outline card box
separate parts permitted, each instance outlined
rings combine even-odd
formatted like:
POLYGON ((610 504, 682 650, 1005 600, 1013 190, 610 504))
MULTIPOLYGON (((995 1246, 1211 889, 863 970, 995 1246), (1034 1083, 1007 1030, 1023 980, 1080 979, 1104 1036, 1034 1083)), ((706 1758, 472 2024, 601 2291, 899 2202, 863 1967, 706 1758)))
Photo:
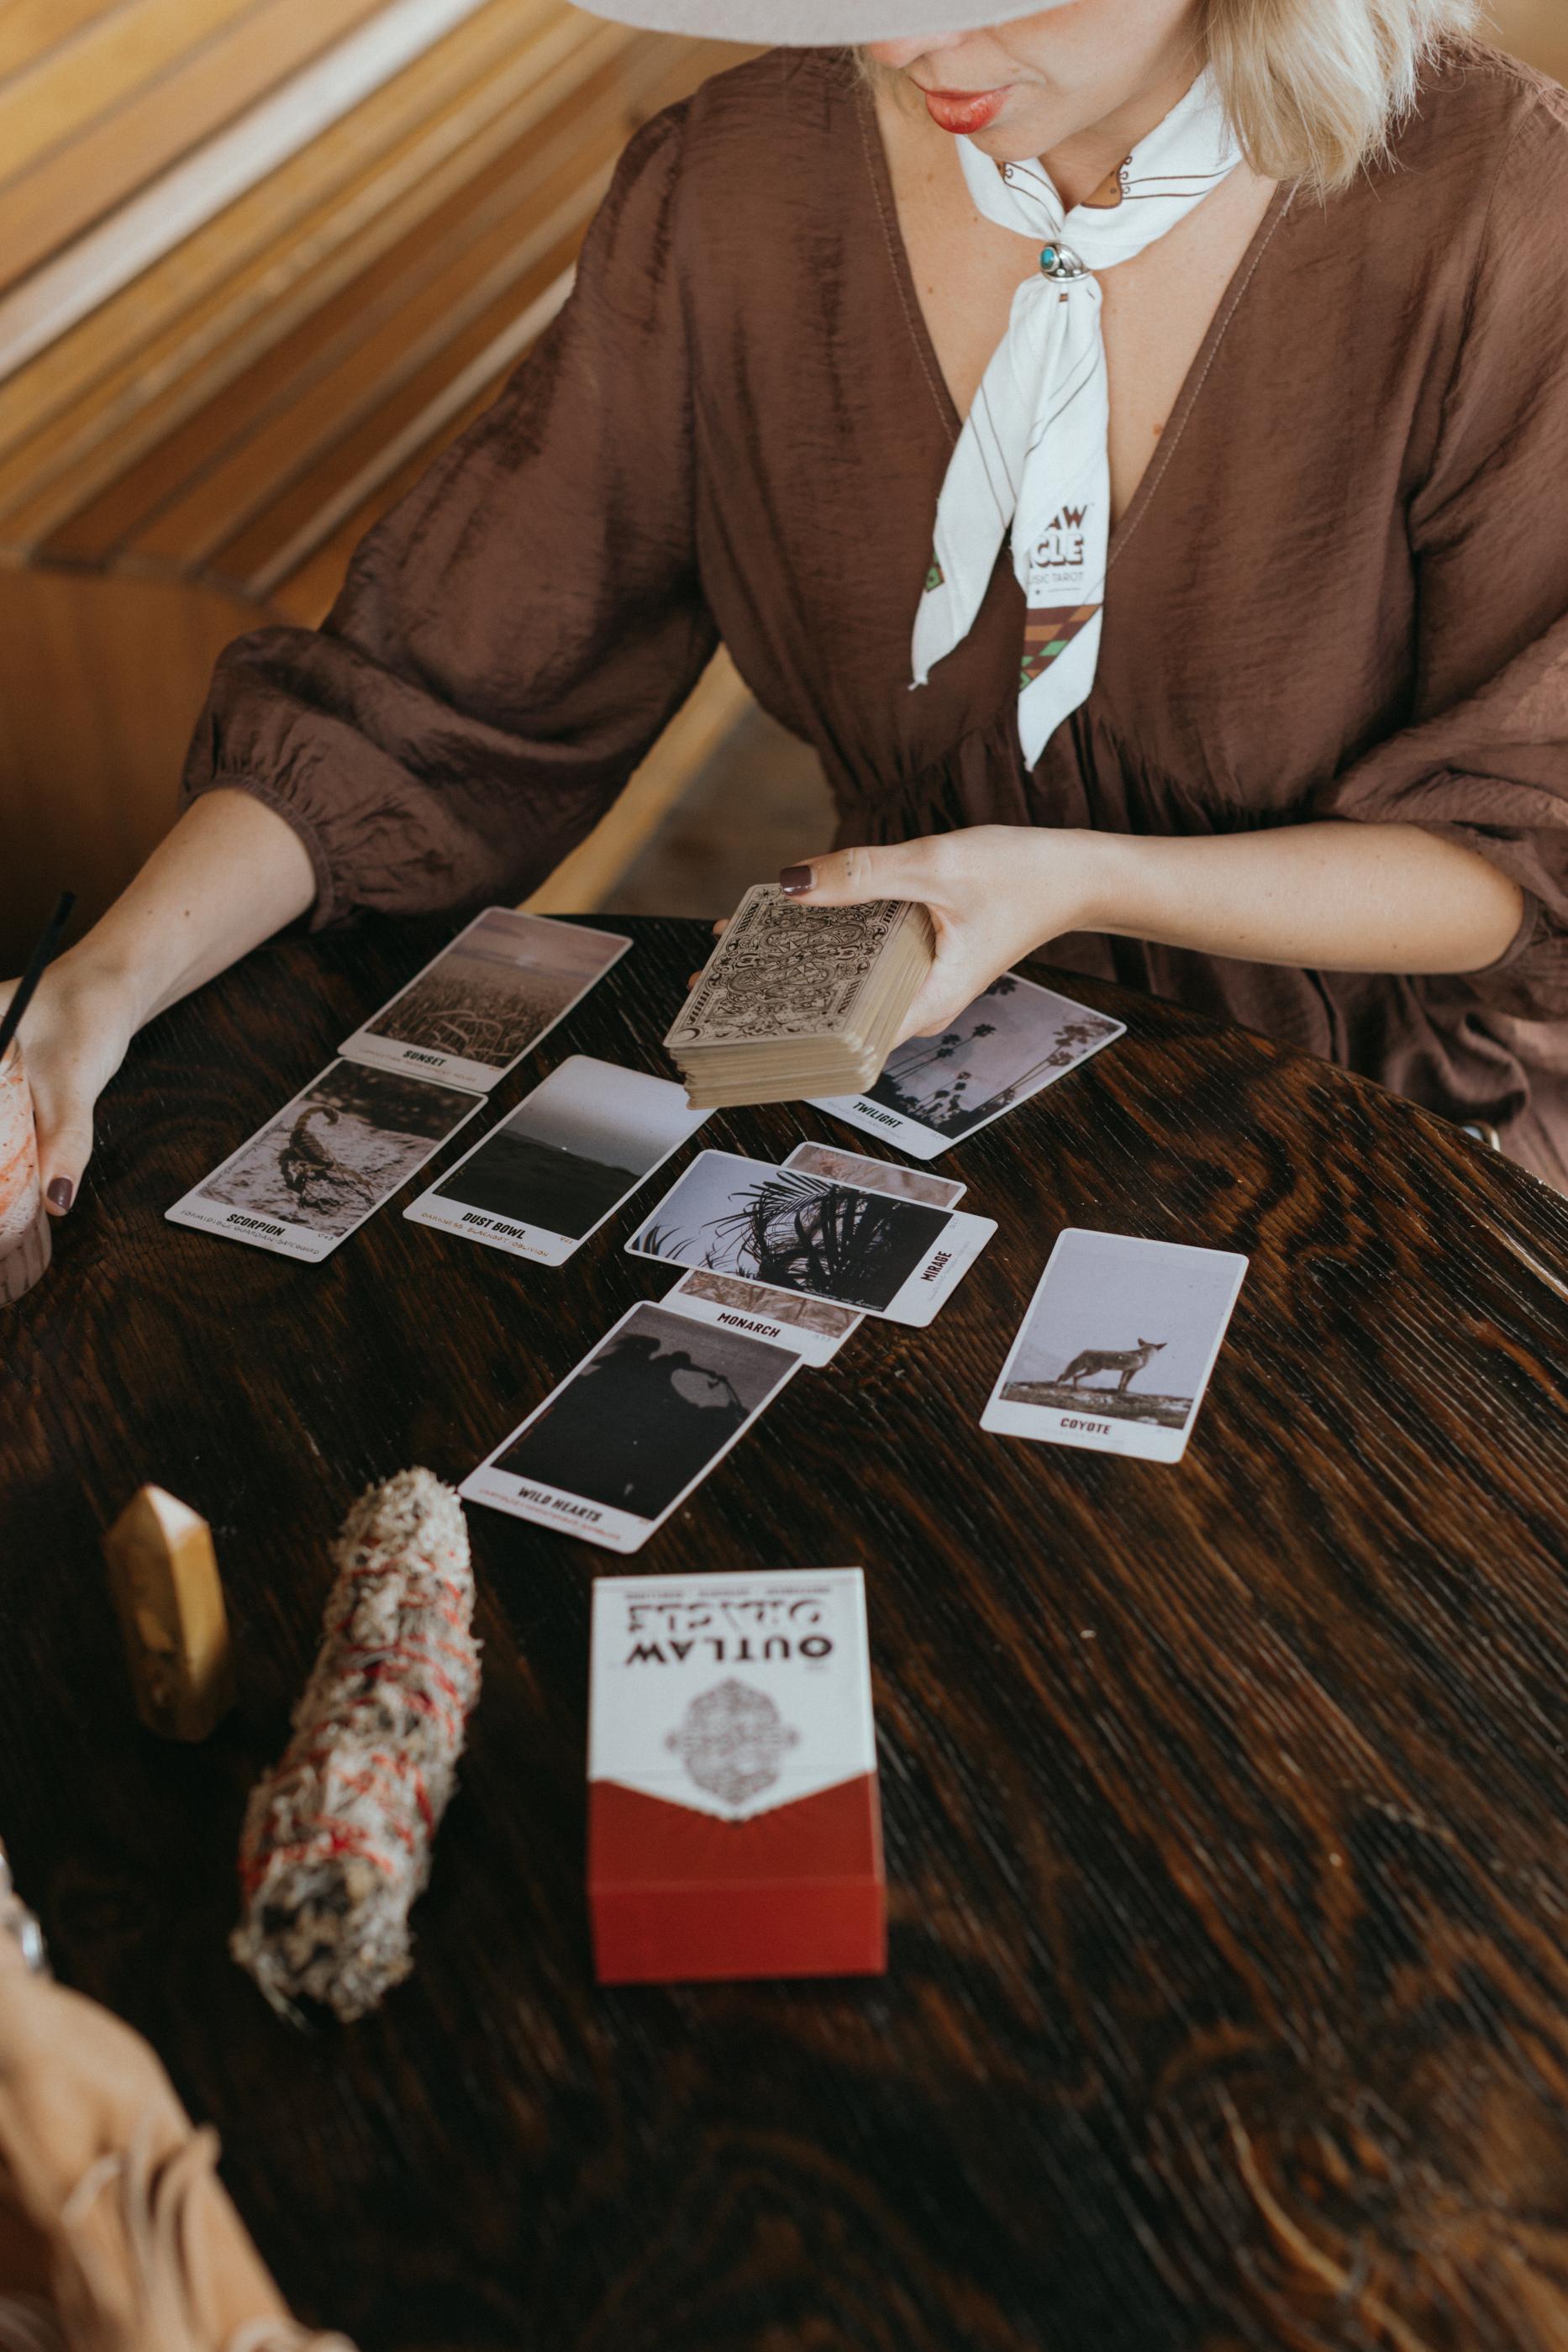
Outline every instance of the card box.
POLYGON ((589 1750, 588 1889, 596 1979, 606 1983, 880 1973, 885 1968, 885 1896, 863 1580, 859 1569, 596 1579, 594 1588, 589 1750))

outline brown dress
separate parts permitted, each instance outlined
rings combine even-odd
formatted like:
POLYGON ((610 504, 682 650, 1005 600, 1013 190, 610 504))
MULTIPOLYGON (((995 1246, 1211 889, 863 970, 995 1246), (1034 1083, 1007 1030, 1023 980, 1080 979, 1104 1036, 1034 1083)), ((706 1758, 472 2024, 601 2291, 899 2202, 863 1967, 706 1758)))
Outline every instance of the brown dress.
POLYGON ((1016 725, 1024 602, 1005 549, 972 635, 911 693, 909 647, 940 486, 960 426, 918 305, 873 105, 844 51, 776 51, 719 77, 637 133, 589 235, 573 298, 500 399, 364 542, 325 629, 258 631, 225 654, 190 758, 188 791, 239 785, 284 814, 311 850, 322 923, 360 907, 407 912, 524 894, 597 820, 723 641, 762 705, 821 754, 848 842, 885 841, 984 821, 1195 835, 1325 817, 1421 823, 1479 848, 1527 892, 1520 934, 1494 967, 1462 978, 1321 975, 1096 937, 1058 942, 1054 958, 1243 1022, 1371 1075, 1452 1117, 1492 1121, 1524 1164, 1568 1190, 1568 97, 1488 49, 1448 50, 1384 167, 1326 204, 1281 191, 1237 271, 1135 500, 1115 533, 1097 687, 1026 772, 1016 725))

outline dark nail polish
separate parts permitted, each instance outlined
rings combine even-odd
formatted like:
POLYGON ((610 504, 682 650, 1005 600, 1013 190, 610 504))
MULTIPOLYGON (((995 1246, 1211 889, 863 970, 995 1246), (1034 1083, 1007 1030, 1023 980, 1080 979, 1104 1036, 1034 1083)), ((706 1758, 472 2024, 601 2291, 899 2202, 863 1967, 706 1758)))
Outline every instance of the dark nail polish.
POLYGON ((57 1177, 47 1187, 47 1198, 50 1204, 58 1212, 62 1213, 69 1210, 74 1195, 74 1187, 71 1181, 64 1177, 57 1177))
POLYGON ((813 888, 813 868, 808 865, 801 864, 782 868, 779 877, 779 887, 786 895, 799 895, 813 888))

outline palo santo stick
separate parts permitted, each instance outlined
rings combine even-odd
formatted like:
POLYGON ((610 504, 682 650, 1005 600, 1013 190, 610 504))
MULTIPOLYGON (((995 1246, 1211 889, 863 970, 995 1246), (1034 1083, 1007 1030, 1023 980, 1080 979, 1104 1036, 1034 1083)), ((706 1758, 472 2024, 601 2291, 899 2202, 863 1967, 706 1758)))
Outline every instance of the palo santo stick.
POLYGON ((111 1592, 120 1620, 140 1719, 147 1728, 166 1738, 188 1742, 205 1740, 235 1702, 233 1666, 224 1598, 208 1524, 188 1507, 154 1485, 140 1489, 103 1539, 111 1592))

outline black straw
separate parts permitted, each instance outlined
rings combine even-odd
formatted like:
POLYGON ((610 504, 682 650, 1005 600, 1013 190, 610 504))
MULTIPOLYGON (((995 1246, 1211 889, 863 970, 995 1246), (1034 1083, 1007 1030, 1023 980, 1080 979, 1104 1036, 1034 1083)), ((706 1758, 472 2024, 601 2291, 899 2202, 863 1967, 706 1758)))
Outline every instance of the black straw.
POLYGON ((76 903, 74 891, 63 891, 55 909, 37 944, 7 1010, 0 1019, 0 1060, 2 1062, 47 965, 51 961, 76 903))

